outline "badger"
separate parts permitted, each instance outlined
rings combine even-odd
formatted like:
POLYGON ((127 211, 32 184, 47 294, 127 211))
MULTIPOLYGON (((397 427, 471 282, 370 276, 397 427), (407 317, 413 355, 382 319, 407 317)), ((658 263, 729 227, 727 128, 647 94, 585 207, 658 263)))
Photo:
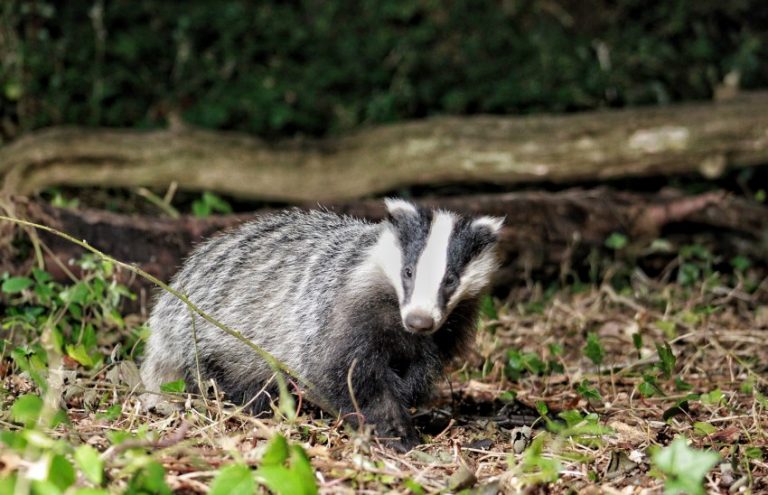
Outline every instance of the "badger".
MULTIPOLYGON (((386 219, 376 223, 316 210, 307 212, 296 209, 266 216, 199 245, 170 283, 206 313, 243 334, 312 384, 315 396, 327 401, 341 414, 360 413, 365 424, 373 424, 375 433, 397 450, 408 450, 420 442, 408 410, 429 398, 434 382, 442 376, 444 365, 467 350, 474 340, 480 299, 497 267, 496 245, 503 219, 489 216, 466 217, 449 211, 422 208, 403 199, 386 199, 386 219)), ((150 332, 140 373, 146 390, 158 393, 163 383, 184 379, 189 390, 194 390, 199 376, 212 380, 231 402, 248 405, 253 412, 268 410, 274 389, 274 369, 253 349, 191 312, 181 300, 167 292, 160 295, 149 317, 150 332)), ((156 394, 144 394, 145 406, 151 407, 156 394)))

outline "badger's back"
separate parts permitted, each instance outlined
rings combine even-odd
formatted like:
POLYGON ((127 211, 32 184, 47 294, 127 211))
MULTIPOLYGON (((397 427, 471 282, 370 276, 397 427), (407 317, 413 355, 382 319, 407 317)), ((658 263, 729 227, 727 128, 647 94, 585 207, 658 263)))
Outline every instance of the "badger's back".
MULTIPOLYGON (((305 372, 304 349, 316 341, 327 326, 335 305, 352 271, 363 259, 367 250, 376 242, 380 226, 326 212, 292 210, 253 221, 204 243, 193 252, 172 282, 173 287, 183 293, 204 312, 235 329, 300 373, 305 372)), ((248 347, 196 315, 194 327, 201 370, 206 378, 213 378, 223 387, 261 382, 273 373, 268 366, 248 347)), ((150 317, 151 334, 149 352, 166 353, 169 361, 185 360, 187 366, 187 382, 194 382, 195 362, 193 335, 192 316, 185 304, 170 294, 162 293, 150 317), (172 345, 157 345, 161 340, 172 345)), ((244 390, 246 396, 254 391, 244 390)))

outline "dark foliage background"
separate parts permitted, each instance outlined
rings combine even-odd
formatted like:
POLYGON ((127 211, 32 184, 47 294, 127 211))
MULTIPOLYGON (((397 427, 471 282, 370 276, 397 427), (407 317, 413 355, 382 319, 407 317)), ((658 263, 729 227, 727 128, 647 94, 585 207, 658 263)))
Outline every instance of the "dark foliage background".
POLYGON ((709 98, 729 73, 747 88, 768 86, 768 17, 768 2, 761 0, 701 1, 587 0, 445 0, 345 1, 341 0, 181 2, 154 0, 3 0, 0 23, 0 133, 6 139, 43 126, 62 124, 153 127, 165 125, 169 115, 178 115, 189 123, 209 128, 242 130, 269 137, 334 133, 367 123, 388 122, 437 114, 556 112, 709 98))

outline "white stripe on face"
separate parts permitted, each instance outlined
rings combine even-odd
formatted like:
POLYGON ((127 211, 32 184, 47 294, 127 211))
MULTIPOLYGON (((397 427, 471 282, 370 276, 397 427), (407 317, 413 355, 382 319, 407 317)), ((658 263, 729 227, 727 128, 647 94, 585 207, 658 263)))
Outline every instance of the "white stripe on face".
POLYGON ((401 275, 402 271, 402 256, 399 244, 393 231, 389 228, 385 228, 377 242, 370 250, 369 258, 384 274, 395 289, 399 301, 403 301, 404 292, 401 275))
POLYGON ((449 311, 453 309, 458 303, 461 300, 468 296, 473 297, 477 295, 487 286, 492 274, 498 267, 498 261, 494 250, 486 250, 469 263, 465 268, 461 276, 461 281, 459 286, 451 297, 447 306, 449 311))
POLYGON ((414 288, 409 302, 403 312, 403 317, 412 311, 417 310, 432 316, 436 323, 442 323, 443 315, 438 300, 439 293, 446 270, 448 257, 448 248, 455 221, 455 216, 447 212, 439 211, 434 215, 428 238, 423 251, 418 260, 415 270, 414 288))

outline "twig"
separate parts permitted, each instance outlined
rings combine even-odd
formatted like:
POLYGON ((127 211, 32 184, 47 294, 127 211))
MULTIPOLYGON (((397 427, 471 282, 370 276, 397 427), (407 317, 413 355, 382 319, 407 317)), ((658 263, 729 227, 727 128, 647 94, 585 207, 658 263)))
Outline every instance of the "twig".
POLYGON ((358 430, 362 431, 365 419, 361 412, 360 408, 355 396, 353 387, 352 382, 352 374, 357 362, 357 358, 354 358, 349 368, 347 376, 347 384, 350 395, 351 400, 356 414, 358 418, 358 430))
POLYGON ((183 419, 181 425, 171 434, 161 439, 155 441, 139 440, 128 440, 111 447, 101 454, 101 458, 105 461, 110 461, 118 454, 127 450, 138 448, 165 449, 174 445, 182 441, 185 437, 191 427, 191 423, 183 419))

